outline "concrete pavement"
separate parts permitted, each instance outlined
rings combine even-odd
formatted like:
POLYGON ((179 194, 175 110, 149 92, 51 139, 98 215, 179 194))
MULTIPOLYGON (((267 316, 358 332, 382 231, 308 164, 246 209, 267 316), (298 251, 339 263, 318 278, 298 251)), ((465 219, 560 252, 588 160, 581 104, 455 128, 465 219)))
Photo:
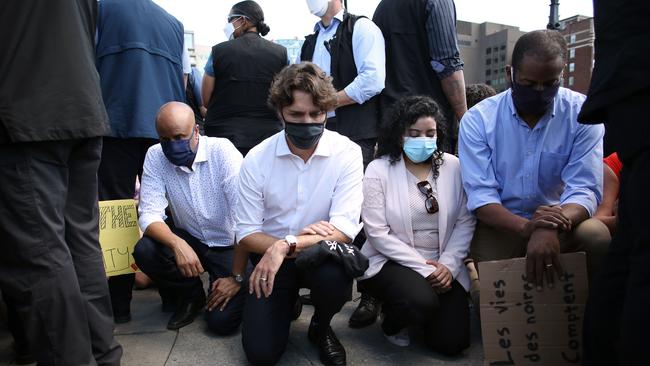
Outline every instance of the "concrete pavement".
MULTIPOLYGON (((208 333, 204 319, 200 317, 192 324, 177 331, 170 331, 165 328, 170 314, 161 313, 159 297, 155 289, 134 291, 132 307, 133 320, 129 323, 116 326, 115 332, 118 340, 124 348, 122 366, 174 366, 197 365, 247 365, 241 344, 240 334, 227 337, 219 337, 208 333)), ((358 303, 349 301, 342 311, 335 317, 332 325, 339 338, 346 348, 348 365, 482 365, 483 350, 480 341, 480 330, 478 321, 474 315, 472 321, 472 345, 461 357, 453 358, 444 357, 426 349, 420 337, 412 337, 411 347, 401 348, 393 345, 384 338, 378 323, 363 329, 352 329, 347 326, 347 320, 358 303)), ((279 365, 321 365, 317 350, 307 341, 307 330, 313 310, 312 306, 304 306, 302 316, 292 324, 289 345, 279 365)), ((0 366, 13 365, 12 339, 4 326, 0 332, 0 366)))

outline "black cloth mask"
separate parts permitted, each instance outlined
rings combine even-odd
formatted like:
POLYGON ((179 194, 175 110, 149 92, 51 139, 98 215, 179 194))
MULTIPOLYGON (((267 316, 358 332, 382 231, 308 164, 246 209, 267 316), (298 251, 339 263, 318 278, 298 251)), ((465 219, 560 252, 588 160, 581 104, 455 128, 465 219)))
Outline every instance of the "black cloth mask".
POLYGON ((293 145, 300 149, 305 150, 309 149, 316 145, 322 136, 325 128, 325 123, 304 123, 286 122, 285 120, 285 133, 293 145))
POLYGON ((537 90, 532 86, 524 86, 516 82, 514 71, 512 71, 512 94, 513 102, 517 110, 520 114, 543 115, 552 106, 553 101, 559 90, 560 84, 552 86, 545 87, 541 90, 537 90))

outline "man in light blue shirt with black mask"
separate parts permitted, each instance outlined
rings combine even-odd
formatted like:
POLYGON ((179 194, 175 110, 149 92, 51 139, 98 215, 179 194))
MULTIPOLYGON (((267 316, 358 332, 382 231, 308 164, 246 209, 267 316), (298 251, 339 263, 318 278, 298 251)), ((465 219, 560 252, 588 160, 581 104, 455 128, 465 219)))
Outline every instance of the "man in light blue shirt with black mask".
POLYGON ((596 245, 589 228, 589 220, 602 198, 603 165, 602 160, 602 139, 604 131, 601 125, 581 125, 576 120, 586 96, 560 87, 567 54, 566 42, 560 32, 545 30, 529 32, 518 40, 513 51, 512 65, 505 68, 511 88, 478 104, 465 114, 461 122, 459 138, 459 150, 464 188, 468 196, 468 208, 476 214, 478 223, 471 247, 471 255, 476 262, 527 256, 526 268, 528 280, 541 289, 545 280, 552 287, 555 275, 561 276, 563 272, 558 257, 559 253, 583 250, 587 252, 589 273, 593 273, 606 249, 596 245))

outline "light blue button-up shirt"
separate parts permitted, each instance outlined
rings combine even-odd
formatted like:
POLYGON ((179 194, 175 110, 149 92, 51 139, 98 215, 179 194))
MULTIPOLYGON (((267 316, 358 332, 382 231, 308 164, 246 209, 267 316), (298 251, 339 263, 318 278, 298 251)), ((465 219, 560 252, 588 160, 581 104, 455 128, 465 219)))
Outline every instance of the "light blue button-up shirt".
MULTIPOLYGON (((353 55, 357 70, 357 77, 348 85, 344 89, 345 93, 358 104, 362 104, 379 93, 384 89, 386 73, 385 68, 385 43, 382 32, 369 18, 359 18, 355 24, 352 36, 353 55)), ((331 72, 331 55, 324 45, 324 41, 329 41, 334 37, 339 26, 343 20, 344 11, 342 9, 332 20, 329 26, 325 27, 320 20, 314 27, 314 32, 318 31, 312 62, 318 65, 328 76, 331 72)), ((300 63, 301 57, 299 52, 295 63, 300 63)))
POLYGON ((461 120, 459 136, 459 153, 464 188, 468 197, 468 209, 472 211, 485 205, 495 203, 500 204, 516 215, 529 218, 540 205, 561 205, 572 203, 582 205, 592 216, 602 198, 603 168, 603 156, 602 139, 605 131, 602 125, 585 125, 577 123, 577 117, 586 96, 561 87, 551 108, 532 129, 518 115, 512 101, 511 89, 483 101, 468 111, 461 120))

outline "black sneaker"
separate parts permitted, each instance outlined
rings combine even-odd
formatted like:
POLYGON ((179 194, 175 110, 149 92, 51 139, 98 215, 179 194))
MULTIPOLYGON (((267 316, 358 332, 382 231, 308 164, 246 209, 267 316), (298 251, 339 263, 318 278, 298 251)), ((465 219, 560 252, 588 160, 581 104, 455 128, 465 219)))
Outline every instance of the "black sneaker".
POLYGON ((352 328, 362 328, 368 326, 372 324, 376 321, 378 313, 379 307, 378 300, 366 293, 362 293, 361 296, 360 303, 351 316, 349 320, 349 326, 352 328))

